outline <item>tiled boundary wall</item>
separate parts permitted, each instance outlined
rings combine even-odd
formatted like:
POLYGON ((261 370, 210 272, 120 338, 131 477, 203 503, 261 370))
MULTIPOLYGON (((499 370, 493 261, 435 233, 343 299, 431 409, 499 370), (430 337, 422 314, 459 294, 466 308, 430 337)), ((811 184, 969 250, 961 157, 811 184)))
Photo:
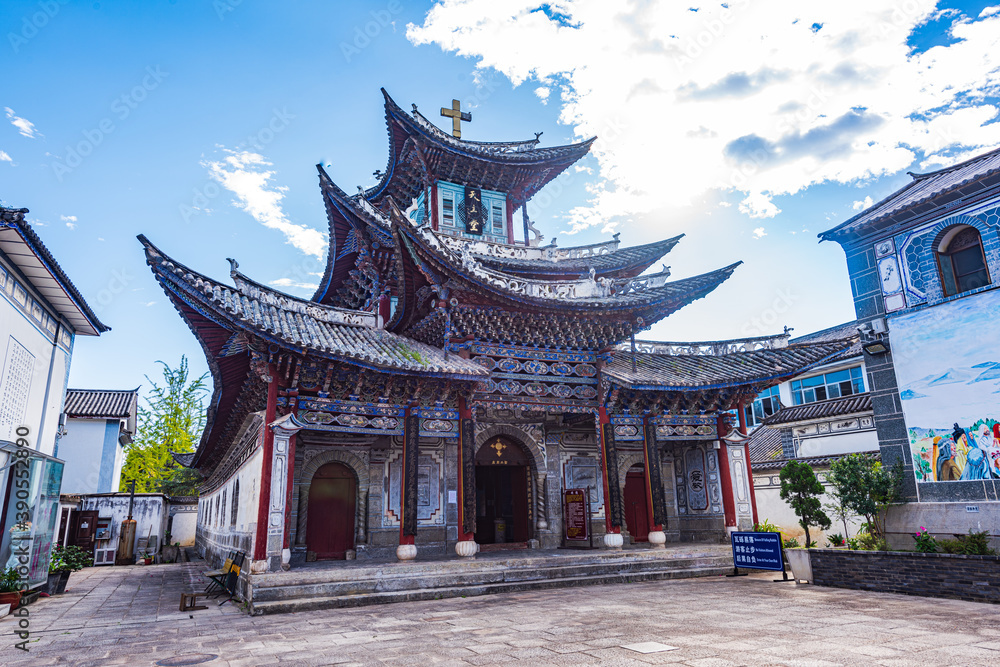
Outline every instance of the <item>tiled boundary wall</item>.
POLYGON ((810 549, 813 581, 816 585, 985 602, 1000 603, 1000 556, 971 556, 909 552, 879 552, 830 549, 810 549))

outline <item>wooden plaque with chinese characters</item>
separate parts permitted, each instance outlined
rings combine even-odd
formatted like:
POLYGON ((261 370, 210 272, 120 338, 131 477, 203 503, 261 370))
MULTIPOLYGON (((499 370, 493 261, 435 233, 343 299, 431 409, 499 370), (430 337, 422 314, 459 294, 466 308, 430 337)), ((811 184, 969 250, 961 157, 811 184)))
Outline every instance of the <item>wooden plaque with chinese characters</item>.
POLYGON ((465 218, 466 232, 471 235, 482 236, 484 229, 484 224, 485 218, 483 209, 482 198, 480 189, 466 186, 465 191, 465 218))

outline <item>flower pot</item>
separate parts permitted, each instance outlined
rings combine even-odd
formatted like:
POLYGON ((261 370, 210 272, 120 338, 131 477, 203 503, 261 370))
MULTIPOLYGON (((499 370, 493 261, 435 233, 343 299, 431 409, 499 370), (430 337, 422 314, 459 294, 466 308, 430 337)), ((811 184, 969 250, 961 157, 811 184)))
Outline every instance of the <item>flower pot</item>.
POLYGON ((805 548, 789 548, 784 550, 785 558, 793 573, 793 578, 797 581, 805 581, 811 583, 813 578, 811 567, 811 560, 810 551, 805 548))
POLYGON ((0 593, 0 605, 10 604, 10 611, 16 610, 20 602, 22 594, 20 591, 13 591, 11 592, 4 592, 0 593))
POLYGON ((161 554, 162 562, 171 563, 176 562, 178 558, 179 547, 171 545, 164 545, 161 550, 161 554))
POLYGON ((61 571, 59 575, 57 586, 54 592, 50 589, 49 594, 61 594, 65 593, 66 587, 72 571, 61 571))
POLYGON ((49 572, 47 579, 46 592, 50 595, 55 595, 59 593, 57 593, 60 577, 61 579, 62 572, 49 572))

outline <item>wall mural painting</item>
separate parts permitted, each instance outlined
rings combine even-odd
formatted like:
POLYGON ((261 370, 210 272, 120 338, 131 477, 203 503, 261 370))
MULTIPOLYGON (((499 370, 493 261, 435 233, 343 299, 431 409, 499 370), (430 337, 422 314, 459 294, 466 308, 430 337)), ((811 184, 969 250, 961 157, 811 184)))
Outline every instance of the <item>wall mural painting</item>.
POLYGON ((907 427, 916 479, 923 482, 1000 479, 1000 330, 995 325, 995 314, 1000 308, 1000 291, 990 291, 891 319, 890 330, 895 369, 907 427))

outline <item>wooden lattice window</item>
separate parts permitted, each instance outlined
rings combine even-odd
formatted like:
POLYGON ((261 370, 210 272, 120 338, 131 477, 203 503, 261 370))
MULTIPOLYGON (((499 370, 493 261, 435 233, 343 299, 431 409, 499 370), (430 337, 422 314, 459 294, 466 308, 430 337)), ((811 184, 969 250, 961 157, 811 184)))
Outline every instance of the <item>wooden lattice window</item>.
POLYGON ((230 526, 235 527, 237 522, 239 495, 239 480, 235 481, 232 499, 230 526))
POLYGON ((937 259, 944 295, 949 296, 985 286, 991 283, 980 235, 976 228, 966 225, 946 229, 937 248, 937 259))

